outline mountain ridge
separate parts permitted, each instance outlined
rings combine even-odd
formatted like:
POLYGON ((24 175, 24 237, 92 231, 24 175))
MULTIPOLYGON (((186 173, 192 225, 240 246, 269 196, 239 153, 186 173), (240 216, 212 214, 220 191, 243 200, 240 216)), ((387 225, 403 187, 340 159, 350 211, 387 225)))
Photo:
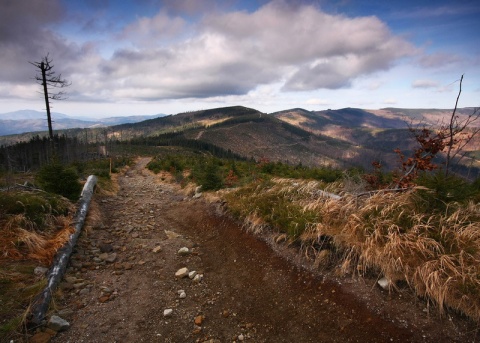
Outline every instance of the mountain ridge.
MULTIPOLYGON (((210 146, 215 146, 243 157, 258 159, 266 158, 275 161, 315 166, 319 165, 346 168, 358 166, 369 169, 373 161, 379 161, 388 170, 398 166, 399 159, 394 150, 399 149, 405 152, 412 151, 415 146, 415 140, 409 128, 412 122, 422 117, 425 123, 438 123, 451 117, 451 110, 433 110, 388 108, 377 110, 368 110, 356 108, 347 108, 335 110, 309 111, 301 108, 297 108, 270 113, 264 113, 252 108, 241 106, 230 106, 197 111, 193 111, 158 117, 134 123, 126 123, 98 128, 91 128, 92 132, 87 135, 84 129, 54 130, 58 133, 81 139, 87 137, 92 142, 98 142, 98 137, 104 137, 101 141, 126 141, 134 139, 140 144, 167 145, 175 144, 182 140, 186 143, 201 146, 202 142, 210 146), (175 139, 171 138, 174 133, 175 139)), ((0 138, 0 144, 9 144, 30 139, 34 134, 25 134, 0 138)), ((457 109, 458 116, 464 117, 471 113, 471 108, 457 109)))
MULTIPOLYGON (((0 136, 26 133, 31 132, 40 132, 48 130, 46 113, 34 110, 27 109, 3 113, 0 113, 0 136)), ((166 114, 127 116, 119 116, 100 118, 99 119, 93 118, 73 116, 57 112, 51 113, 54 130, 60 130, 76 128, 83 128, 104 127, 126 123, 133 123, 163 116, 166 114)))

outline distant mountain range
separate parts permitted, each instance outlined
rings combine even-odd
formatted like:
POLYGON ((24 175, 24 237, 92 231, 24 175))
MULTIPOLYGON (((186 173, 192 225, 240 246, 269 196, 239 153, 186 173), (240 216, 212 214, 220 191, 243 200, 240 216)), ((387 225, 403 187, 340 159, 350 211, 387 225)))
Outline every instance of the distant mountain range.
MULTIPOLYGON (((48 131, 46 112, 41 112, 33 110, 22 110, 0 114, 0 136, 24 133, 29 132, 33 132, 48 131)), ((94 118, 76 117, 60 113, 52 112, 53 130, 60 130, 72 128, 88 128, 103 127, 128 123, 134 123, 146 120, 165 116, 165 114, 131 116, 121 117, 110 117, 98 119, 94 118)))
MULTIPOLYGON (((413 109, 387 108, 376 110, 349 108, 333 110, 313 111, 297 108, 267 114, 254 109, 241 106, 235 106, 180 113, 175 115, 139 116, 99 119, 95 121, 81 120, 60 114, 53 114, 55 132, 82 139, 86 138, 95 143, 99 136, 114 140, 126 141, 132 139, 142 144, 161 145, 174 145, 178 144, 214 146, 247 158, 267 158, 271 160, 306 165, 320 165, 345 168, 359 166, 368 169, 373 161, 380 161, 387 171, 399 166, 399 156, 393 151, 398 148, 407 154, 418 146, 408 128, 413 125, 437 126, 447 123, 452 114, 452 109, 413 109), (60 124, 66 119, 69 126, 74 128, 61 130, 60 124)), ((2 130, 9 129, 14 132, 14 124, 19 124, 17 131, 33 131, 35 121, 39 122, 39 130, 46 131, 46 121, 43 113, 36 112, 36 117, 32 115, 32 111, 21 111, 0 116, 0 121, 9 122, 8 129, 1 123, 2 130)), ((468 153, 463 162, 476 167, 480 167, 476 160, 480 143, 480 137, 476 137, 465 149, 468 153)), ((34 132, 0 137, 0 145, 7 145, 33 138, 34 132)), ((471 108, 458 108, 456 114, 460 121, 475 111, 471 108)))

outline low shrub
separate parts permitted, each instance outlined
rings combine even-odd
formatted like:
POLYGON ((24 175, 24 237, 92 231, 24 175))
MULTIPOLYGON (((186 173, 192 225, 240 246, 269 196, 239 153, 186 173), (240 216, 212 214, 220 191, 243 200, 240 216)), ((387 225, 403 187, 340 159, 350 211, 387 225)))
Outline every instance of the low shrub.
POLYGON ((0 219, 7 219, 10 217, 22 214, 26 221, 26 226, 33 226, 34 228, 41 229, 47 224, 51 216, 64 216, 68 215, 71 206, 69 202, 56 195, 45 193, 23 192, 2 192, 0 199, 0 219))
POLYGON ((243 218, 249 218, 250 222, 255 222, 258 227, 267 226, 286 234, 294 240, 300 237, 311 224, 319 221, 319 215, 318 211, 314 211, 304 208, 302 201, 307 183, 283 179, 277 179, 273 180, 267 180, 257 183, 253 183, 234 192, 230 193, 225 196, 227 201, 229 210, 238 217, 243 218))
POLYGON ((53 162, 41 168, 36 176, 36 181, 45 191, 61 195, 73 201, 78 200, 82 187, 79 181, 76 171, 72 168, 67 168, 58 162, 53 162))
POLYGON ((417 210, 427 213, 434 212, 444 212, 451 203, 456 203, 465 204, 475 196, 477 195, 478 191, 474 186, 464 179, 453 175, 446 176, 444 172, 437 172, 435 173, 424 173, 416 180, 416 184, 422 187, 415 193, 417 199, 416 204, 417 210))

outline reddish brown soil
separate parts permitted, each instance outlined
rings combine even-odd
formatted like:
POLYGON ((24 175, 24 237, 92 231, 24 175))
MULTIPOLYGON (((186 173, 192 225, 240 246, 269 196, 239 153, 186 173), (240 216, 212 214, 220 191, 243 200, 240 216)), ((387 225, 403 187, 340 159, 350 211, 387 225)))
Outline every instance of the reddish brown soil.
POLYGON ((247 341, 252 342, 472 342, 480 339, 474 324, 451 314, 440 318, 434 308, 425 313, 426 303, 414 298, 408 289, 389 294, 376 286, 374 281, 350 278, 342 279, 323 276, 320 272, 311 270, 308 264, 284 246, 273 247, 261 239, 243 231, 239 225, 219 211, 217 206, 200 199, 186 198, 175 185, 166 183, 144 169, 148 159, 141 159, 136 166, 119 178, 120 193, 114 197, 96 196, 96 201, 101 210, 103 224, 83 234, 72 261, 76 268, 70 268, 67 275, 83 279, 90 292, 80 295, 78 291, 66 290, 57 297, 57 309, 70 308, 74 310, 68 319, 72 328, 54 337, 54 342, 219 342, 247 341), (91 249, 110 243, 117 256, 115 263, 93 264, 91 249), (204 274, 203 282, 195 283, 188 278, 176 279, 174 273, 183 266, 204 274), (191 248, 192 254, 180 257, 176 252, 183 246, 191 248), (101 286, 114 290, 113 295, 102 299, 101 286), (165 229, 182 235, 176 238, 168 238, 165 229), (166 308, 173 308, 173 315, 166 319, 163 313, 166 308), (179 299, 177 290, 186 290, 186 299, 179 299), (194 322, 197 316, 203 316, 200 325, 196 326, 194 322), (160 252, 151 251, 156 247, 162 247, 160 252))

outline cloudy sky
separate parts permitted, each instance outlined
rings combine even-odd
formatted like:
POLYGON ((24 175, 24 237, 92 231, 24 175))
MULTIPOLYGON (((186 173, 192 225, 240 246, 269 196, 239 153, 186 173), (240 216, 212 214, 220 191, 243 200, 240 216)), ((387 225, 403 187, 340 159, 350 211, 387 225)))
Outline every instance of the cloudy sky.
POLYGON ((458 91, 460 75, 464 74, 463 90, 460 102, 461 107, 480 106, 480 3, 476 0, 401 0, 382 1, 372 0, 272 0, 0 0, 0 113, 23 109, 45 110, 40 89, 34 80, 35 68, 27 62, 38 62, 48 53, 58 74, 72 83, 68 90, 68 100, 53 102, 53 111, 80 116, 105 116, 174 113, 222 106, 241 105, 268 112, 297 107, 313 110, 332 108, 355 107, 374 109, 389 107, 428 108, 453 108, 458 91))

